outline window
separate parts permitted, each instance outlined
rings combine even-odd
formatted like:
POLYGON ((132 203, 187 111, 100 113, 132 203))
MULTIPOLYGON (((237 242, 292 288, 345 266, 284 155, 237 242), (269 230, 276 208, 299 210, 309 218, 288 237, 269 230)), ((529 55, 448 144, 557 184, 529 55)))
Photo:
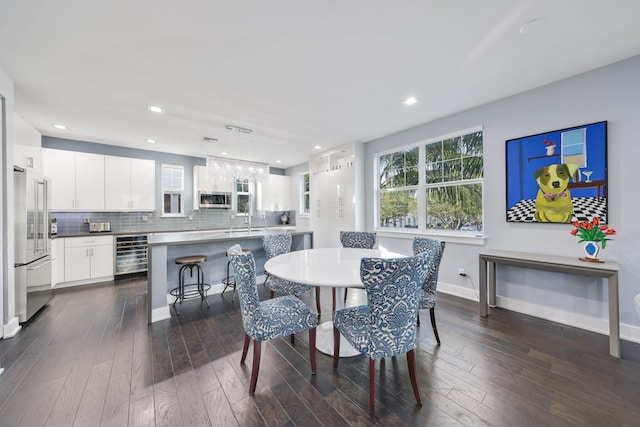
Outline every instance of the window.
POLYGON ((571 163, 577 165, 581 168, 587 166, 586 153, 586 128, 571 130, 573 131, 562 132, 561 136, 562 154, 563 158, 562 163, 571 163))
POLYGON ((469 232, 483 231, 483 131, 479 128, 429 140, 393 152, 377 154, 376 159, 377 187, 377 229, 408 229, 424 232, 442 230, 469 232))
POLYGON ((300 176, 301 181, 300 186, 300 210, 302 214, 310 214, 310 188, 309 173, 300 176))
POLYGON ((236 200, 237 214, 240 216, 246 216, 249 212, 249 208, 251 192, 251 186, 248 180, 236 180, 236 200))
POLYGON ((184 176, 184 170, 183 166, 163 164, 162 167, 162 181, 163 203, 163 216, 183 216, 184 211, 183 206, 184 176))

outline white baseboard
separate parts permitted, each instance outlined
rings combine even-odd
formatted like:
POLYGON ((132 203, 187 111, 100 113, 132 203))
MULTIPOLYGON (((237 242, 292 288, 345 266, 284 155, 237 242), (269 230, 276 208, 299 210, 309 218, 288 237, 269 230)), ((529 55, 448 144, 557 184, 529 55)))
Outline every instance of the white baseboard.
POLYGON ((151 317, 151 321, 152 323, 171 318, 170 309, 168 305, 163 307, 157 308, 152 310, 151 317))
POLYGON ((11 338, 15 336, 21 329, 21 327, 19 323, 19 319, 18 317, 14 317, 11 321, 4 325, 3 326, 3 337, 6 338, 11 338))
POLYGON ((57 289, 85 285, 98 283, 102 282, 113 281, 115 276, 107 276, 103 277, 91 279, 57 283, 52 289, 57 289))
MULTIPOLYGON (((525 301, 511 299, 499 296, 497 296, 496 303, 498 307, 539 318, 582 329, 609 336, 609 323, 608 318, 605 319, 567 311, 529 303, 525 301)), ((438 282, 438 291, 443 293, 452 295, 474 301, 480 301, 474 289, 438 282)), ((621 339, 637 343, 640 343, 640 327, 620 323, 620 333, 621 339)))

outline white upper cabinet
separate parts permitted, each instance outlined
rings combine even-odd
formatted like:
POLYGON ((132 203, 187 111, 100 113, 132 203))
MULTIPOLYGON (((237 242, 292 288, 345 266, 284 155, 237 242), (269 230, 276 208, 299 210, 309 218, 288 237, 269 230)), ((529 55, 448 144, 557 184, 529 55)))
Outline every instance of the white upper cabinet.
POLYGON ((112 156, 105 156, 105 206, 107 210, 130 211, 155 211, 155 161, 112 156))
POLYGON ((50 149, 44 148, 43 153, 43 174, 51 180, 52 195, 51 210, 104 210, 105 206, 104 191, 105 180, 104 171, 104 156, 90 153, 78 153, 70 151, 50 149))
POLYGON ((289 176, 277 175, 269 175, 269 181, 262 184, 262 209, 268 211, 287 211, 291 210, 291 179, 289 176))
POLYGON ((20 116, 14 112, 14 136, 15 140, 14 149, 14 165, 24 168, 30 168, 42 174, 42 159, 41 134, 20 116))

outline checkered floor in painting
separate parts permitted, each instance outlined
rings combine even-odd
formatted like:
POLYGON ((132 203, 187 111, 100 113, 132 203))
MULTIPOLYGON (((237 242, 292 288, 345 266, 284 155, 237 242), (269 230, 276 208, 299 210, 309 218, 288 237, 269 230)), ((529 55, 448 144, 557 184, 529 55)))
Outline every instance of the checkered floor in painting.
MULTIPOLYGON (((581 197, 572 199, 574 205, 573 212, 572 221, 589 221, 596 216, 605 223, 607 222, 606 211, 606 199, 593 197, 581 197)), ((531 199, 529 200, 522 200, 507 211, 507 222, 537 222, 534 217, 535 215, 535 200, 531 199)))

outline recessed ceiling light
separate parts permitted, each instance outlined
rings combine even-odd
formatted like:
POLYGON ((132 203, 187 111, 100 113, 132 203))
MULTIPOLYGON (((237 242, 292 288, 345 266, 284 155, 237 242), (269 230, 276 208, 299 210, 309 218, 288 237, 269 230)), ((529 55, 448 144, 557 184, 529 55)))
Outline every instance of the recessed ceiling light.
POLYGON ((313 147, 315 150, 320 150, 322 147, 318 145, 317 145, 313 147))
POLYGON ((53 127, 60 130, 67 130, 67 127, 65 125, 57 124, 53 124, 53 127))
POLYGON ((162 107, 153 105, 148 105, 147 107, 148 111, 160 114, 163 114, 165 111, 162 107))
POLYGON ((418 99, 414 97, 409 97, 403 101, 403 104, 408 105, 408 106, 413 105, 417 103, 418 103, 418 99))
POLYGON ((281 163, 281 160, 276 160, 276 163, 281 163))
POLYGON ((227 154, 228 156, 228 153, 223 151, 219 153, 221 154, 220 155, 226 156, 227 154))
POLYGON ((155 144, 156 142, 156 140, 152 139, 146 139, 146 142, 150 144, 155 144))

